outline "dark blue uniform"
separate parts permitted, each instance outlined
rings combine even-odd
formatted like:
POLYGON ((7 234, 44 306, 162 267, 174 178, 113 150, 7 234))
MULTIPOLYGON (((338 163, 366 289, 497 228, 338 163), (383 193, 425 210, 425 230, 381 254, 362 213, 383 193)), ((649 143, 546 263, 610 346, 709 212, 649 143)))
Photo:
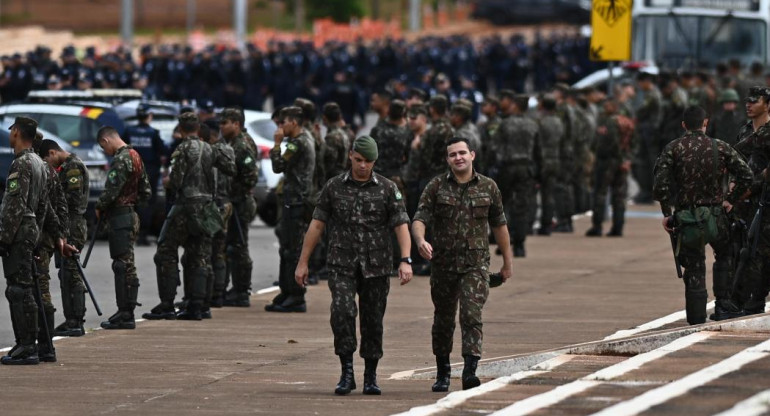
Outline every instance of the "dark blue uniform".
POLYGON ((141 233, 146 233, 150 224, 151 207, 155 201, 160 176, 161 162, 162 158, 167 154, 167 149, 160 136, 159 131, 144 123, 126 127, 124 135, 125 140, 142 158, 151 187, 151 198, 147 208, 140 213, 141 233))

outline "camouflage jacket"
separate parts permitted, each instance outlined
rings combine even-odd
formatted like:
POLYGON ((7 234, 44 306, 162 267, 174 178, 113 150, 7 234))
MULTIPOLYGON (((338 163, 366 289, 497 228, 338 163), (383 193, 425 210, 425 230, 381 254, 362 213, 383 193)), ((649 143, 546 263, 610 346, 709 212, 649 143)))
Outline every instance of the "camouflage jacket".
POLYGON ((241 133, 228 142, 234 151, 236 168, 236 173, 232 178, 230 183, 231 189, 230 198, 234 201, 241 201, 250 196, 253 188, 257 182, 259 173, 259 168, 257 164, 258 153, 251 139, 248 135, 241 133))
POLYGON ((749 120, 741 129, 738 136, 739 142, 735 145, 735 149, 744 157, 754 175, 753 182, 751 187, 752 195, 757 196, 761 194, 763 183, 762 175, 758 174, 770 166, 770 123, 763 124, 754 132, 752 121, 749 120))
POLYGON ((74 154, 70 154, 61 165, 59 173, 59 181, 66 197, 70 221, 74 220, 74 217, 83 217, 87 209, 90 187, 88 171, 86 167, 78 156, 74 154))
POLYGON ((638 125, 643 126, 647 126, 648 128, 657 129, 661 120, 661 111, 662 105, 661 100, 662 100, 660 91, 655 87, 649 91, 643 92, 644 97, 641 106, 637 109, 635 114, 638 125))
POLYGON ((495 150, 492 141, 495 134, 500 125, 502 120, 499 116, 495 115, 479 126, 481 138, 481 160, 477 157, 473 165, 481 172, 486 172, 490 166, 493 166, 495 162, 495 150))
POLYGON ((326 149, 326 145, 318 130, 313 124, 308 122, 303 126, 304 130, 312 139, 314 146, 314 154, 315 160, 312 184, 313 184, 313 199, 317 199, 317 195, 325 184, 326 179, 326 175, 324 161, 326 149))
MULTIPOLYGON (((46 211, 50 208, 47 194, 48 190, 47 183, 48 172, 45 162, 30 148, 17 153, 11 165, 6 182, 5 191, 0 208, 0 243, 7 247, 18 240, 17 233, 24 218, 32 218, 37 224, 38 234, 46 215, 46 211)), ((40 234, 19 236, 37 241, 40 234)))
POLYGON ((481 135, 479 130, 477 126, 469 121, 458 128, 455 132, 454 136, 467 139, 470 144, 470 149, 477 153, 477 159, 481 154, 481 135))
POLYGON ((60 183, 59 176, 55 168, 46 163, 48 195, 50 210, 46 214, 43 223, 42 233, 55 239, 62 238, 68 238, 69 234, 69 213, 67 201, 62 184, 60 183))
POLYGON ((489 226, 498 227, 507 223, 503 208, 501 193, 494 181, 487 177, 474 172, 472 179, 466 184, 457 183, 453 174, 449 172, 431 180, 422 193, 414 220, 422 222, 427 226, 431 227, 433 234, 432 240, 433 254, 432 266, 438 270, 461 273, 477 270, 487 270, 489 266, 489 226))
POLYGON ((557 116, 562 120, 563 132, 559 146, 560 160, 571 162, 574 158, 575 126, 575 109, 571 104, 563 103, 557 107, 557 116))
POLYGON ((407 127, 394 124, 388 121, 372 129, 370 136, 377 142, 379 156, 374 167, 375 172, 389 178, 401 175, 401 170, 406 159, 408 150, 410 133, 407 127))
POLYGON ((542 162, 554 162, 558 163, 560 159, 560 151, 562 139, 565 133, 562 121, 557 115, 549 114, 540 119, 539 124, 539 131, 537 144, 538 154, 536 159, 542 162))
POLYGON ((709 119, 709 123, 707 129, 707 134, 711 137, 719 138, 729 144, 735 146, 738 142, 741 131, 747 119, 744 111, 737 107, 735 111, 728 112, 721 110, 715 115, 709 119))
POLYGON ((659 157, 655 165, 653 195, 661 204, 662 213, 667 216, 671 215, 673 208, 679 209, 700 206, 711 206, 721 204, 725 199, 734 205, 751 185, 752 173, 748 166, 733 148, 720 140, 716 140, 717 148, 717 166, 714 166, 714 155, 711 138, 699 131, 688 131, 684 136, 668 144, 659 157), (725 171, 734 177, 735 187, 726 194, 723 184, 725 171), (674 190, 676 190, 676 200, 674 200, 674 190))
POLYGON ((327 264, 331 267, 346 269, 351 275, 360 267, 364 278, 386 276, 391 273, 393 250, 391 239, 394 227, 409 223, 402 196, 394 182, 374 172, 366 183, 355 182, 350 171, 329 180, 323 189, 313 214, 314 219, 324 222, 327 227, 328 245, 327 264))
POLYGON ((326 180, 338 175, 344 173, 348 165, 348 153, 351 147, 351 137, 342 127, 336 126, 328 129, 325 139, 324 164, 325 168, 326 180))
POLYGON ((633 128, 633 122, 626 116, 617 114, 610 116, 603 114, 599 116, 594 145, 594 151, 597 159, 619 163, 631 160, 635 152, 636 144, 633 128))
POLYGON ((433 122, 431 126, 421 138, 420 159, 420 179, 424 180, 429 179, 446 172, 448 168, 446 160, 446 142, 453 137, 454 132, 447 118, 442 118, 433 122))
POLYGON ((410 182, 417 182, 420 178, 420 164, 421 154, 420 145, 416 148, 412 148, 412 143, 415 138, 415 133, 410 131, 408 138, 408 152, 407 162, 403 169, 402 175, 405 181, 410 182))
POLYGON ((213 172, 215 156, 211 146, 195 136, 187 136, 171 155, 171 167, 166 188, 177 196, 176 204, 192 203, 200 203, 209 201, 213 198, 214 188, 214 176, 213 172))
POLYGON ((581 164, 590 159, 590 151, 594 138, 596 127, 595 119, 592 116, 587 108, 576 107, 575 111, 574 128, 573 137, 574 135, 574 147, 575 157, 581 164))
MULTIPOLYGON (((661 103, 661 121, 659 133, 659 139, 661 147, 665 146, 669 142, 683 135, 685 131, 681 124, 682 122, 682 114, 687 105, 687 95, 681 88, 677 88, 668 96, 662 96, 661 103)), ((718 138, 720 136, 711 136, 718 138)))
POLYGON ((233 148, 222 139, 210 145, 214 154, 214 189, 215 199, 219 202, 229 201, 229 196, 231 191, 230 184, 233 176, 237 174, 237 169, 235 161, 235 154, 233 148))
POLYGON ((96 209, 103 211, 109 211, 112 207, 142 205, 148 201, 151 195, 151 187, 140 155, 127 144, 116 151, 110 168, 108 172, 104 190, 96 204, 96 209))
POLYGON ((280 146, 275 146, 270 152, 272 163, 272 168, 275 173, 284 173, 283 194, 283 205, 294 205, 312 202, 314 184, 313 180, 316 162, 314 141, 304 128, 296 138, 287 138, 287 149, 282 155, 280 146))
POLYGON ((499 166, 509 163, 531 162, 533 159, 533 152, 539 130, 537 123, 533 120, 523 115, 509 115, 503 119, 500 126, 497 130, 493 141, 496 155, 495 160, 495 164, 499 166))

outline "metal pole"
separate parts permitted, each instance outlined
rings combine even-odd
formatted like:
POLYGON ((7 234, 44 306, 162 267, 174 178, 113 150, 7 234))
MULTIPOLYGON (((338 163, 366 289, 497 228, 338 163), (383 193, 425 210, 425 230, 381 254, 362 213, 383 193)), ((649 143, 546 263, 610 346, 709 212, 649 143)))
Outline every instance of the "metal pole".
POLYGON ((187 8, 186 25, 187 33, 190 34, 194 29, 196 18, 196 0, 187 0, 187 8))
POLYGON ((305 17, 304 4, 303 0, 295 0, 295 32, 302 32, 304 28, 304 21, 305 17))
POLYGON ((134 22, 133 11, 133 0, 121 0, 121 33, 122 39, 124 44, 130 47, 133 41, 133 26, 134 22))
POLYGON ((610 61, 608 66, 609 72, 609 76, 607 88, 608 89, 607 94, 608 97, 613 97, 614 93, 614 78, 613 73, 614 65, 614 61, 610 61))
POLYGON ((236 45, 239 49, 243 50, 245 46, 246 27, 247 15, 247 5, 246 0, 234 0, 233 15, 234 30, 236 38, 236 45))
POLYGON ((409 0, 410 7, 409 8, 410 13, 409 16, 409 27, 410 31, 418 31, 420 28, 420 18, 421 0, 409 0))

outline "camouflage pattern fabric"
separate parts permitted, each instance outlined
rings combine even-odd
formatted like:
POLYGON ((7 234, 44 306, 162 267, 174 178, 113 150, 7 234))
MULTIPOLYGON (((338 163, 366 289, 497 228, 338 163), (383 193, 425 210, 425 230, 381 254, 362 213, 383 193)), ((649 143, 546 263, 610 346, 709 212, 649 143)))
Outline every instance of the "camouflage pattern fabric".
POLYGON ((104 190, 96 204, 96 209, 106 213, 114 207, 141 205, 145 204, 151 196, 151 187, 141 158, 137 152, 127 145, 117 150, 108 172, 104 190))
POLYGON ((499 127, 502 119, 499 116, 495 115, 479 126, 480 134, 481 146, 480 150, 481 158, 477 157, 474 163, 474 165, 478 171, 486 175, 491 176, 489 172, 489 168, 494 165, 495 161, 494 145, 492 142, 495 133, 499 127))
POLYGON ((721 110, 709 120, 709 124, 707 130, 707 135, 720 139, 733 146, 737 144, 740 137, 741 131, 746 122, 746 117, 745 112, 738 106, 735 111, 727 111, 721 110))
POLYGON ((387 121, 371 131, 370 136, 376 141, 379 155, 376 163, 374 167, 374 171, 388 178, 397 177, 401 177, 401 170, 406 159, 409 144, 410 132, 406 126, 400 126, 389 121, 387 121))
MULTIPOLYGON (((559 177, 560 170, 560 151, 562 138, 565 133, 563 124, 561 120, 558 116, 551 114, 543 117, 539 122, 540 130, 537 136, 538 140, 535 150, 535 159, 538 163, 539 170, 538 175, 538 181, 540 185, 541 205, 541 228, 549 229, 554 215, 554 194, 556 182, 559 177)), ((529 203, 536 204, 535 198, 531 198, 529 203)))
POLYGON ((594 137, 596 129, 596 121, 591 115, 589 109, 578 106, 575 108, 574 131, 574 150, 575 154, 574 173, 572 179, 575 201, 575 212, 580 213, 584 212, 590 209, 590 195, 591 175, 594 156, 591 150, 591 146, 594 141, 594 137))
POLYGON ((465 273, 457 273, 442 271, 432 274, 430 279, 431 291, 431 296, 434 306, 434 317, 431 331, 433 354, 437 356, 449 356, 452 351, 455 320, 459 303, 459 320, 461 329, 462 349, 462 356, 482 356, 483 326, 482 311, 489 292, 489 279, 486 270, 476 270, 465 273))
MULTIPOLYGON (((66 196, 69 216, 69 234, 67 242, 82 251, 87 238, 87 226, 85 217, 88 201, 90 184, 87 169, 78 156, 70 154, 59 168, 59 180, 66 196)), ((85 313, 85 286, 75 258, 71 257, 62 258, 61 282, 63 312, 66 319, 76 321, 82 320, 85 313), (76 300, 73 304, 72 299, 76 300)))
POLYGON ((330 266, 328 285, 332 294, 331 315, 330 322, 334 336, 334 344, 335 354, 341 356, 349 355, 355 352, 357 347, 356 332, 356 318, 359 312, 356 303, 356 294, 359 294, 361 343, 360 356, 365 359, 380 359, 383 355, 383 320, 386 307, 390 283, 388 276, 364 278, 359 270, 351 275, 348 270, 330 266))
POLYGON ((637 134, 639 138, 639 146, 635 155, 634 168, 634 175, 640 187, 640 192, 645 198, 651 196, 654 179, 653 173, 655 162, 660 150, 657 135, 661 117, 661 95, 657 87, 651 90, 643 93, 643 102, 636 112, 636 122, 637 134))
POLYGON ((327 181, 333 177, 341 174, 345 172, 348 166, 348 153, 350 149, 352 141, 346 130, 338 126, 334 126, 329 129, 325 138, 325 144, 324 161, 326 177, 327 181))
POLYGON ((420 161, 420 180, 426 182, 436 176, 445 173, 448 168, 446 161, 446 142, 453 137, 454 132, 448 119, 444 118, 433 121, 431 126, 421 138, 420 161))
POLYGON ((479 161, 482 155, 481 134, 477 126, 470 121, 468 121, 456 129, 454 136, 464 138, 468 140, 470 144, 470 149, 476 153, 476 157, 479 161))
POLYGON ((634 128, 626 123, 631 123, 627 117, 619 115, 612 116, 602 115, 598 120, 598 125, 596 131, 595 149, 596 157, 594 164, 594 201, 592 223, 599 228, 606 217, 606 202, 608 190, 611 196, 611 205, 613 212, 613 226, 618 227, 623 225, 628 188, 627 181, 628 173, 620 168, 625 161, 630 161, 632 157, 632 144, 627 141, 633 136, 627 130, 624 136, 621 122, 627 124, 626 130, 634 128))
POLYGON ((297 137, 287 139, 286 151, 282 154, 279 146, 275 146, 270 152, 272 167, 275 173, 284 173, 283 196, 283 205, 301 204, 307 201, 312 201, 315 166, 316 160, 314 140, 304 129, 297 137))

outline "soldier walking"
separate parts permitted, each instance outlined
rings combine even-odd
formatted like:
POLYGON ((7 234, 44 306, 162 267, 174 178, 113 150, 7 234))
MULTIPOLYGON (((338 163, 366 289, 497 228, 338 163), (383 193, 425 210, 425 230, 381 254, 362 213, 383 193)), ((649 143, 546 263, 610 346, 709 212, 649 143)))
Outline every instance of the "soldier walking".
POLYGON ((383 319, 390 285, 391 263, 391 233, 396 232, 402 258, 398 270, 401 285, 408 283, 412 277, 408 223, 402 196, 394 182, 372 171, 379 154, 376 143, 371 137, 361 136, 355 140, 349 155, 352 167, 349 171, 330 180, 323 189, 307 232, 294 276, 298 285, 306 285, 308 276, 308 259, 328 225, 329 249, 327 263, 329 270, 329 286, 332 295, 331 324, 334 335, 335 354, 339 356, 342 374, 334 392, 339 395, 346 395, 356 388, 353 365, 353 354, 356 350, 356 316, 358 312, 355 297, 359 295, 361 340, 360 355, 365 361, 363 394, 381 395, 376 379, 377 365, 382 356, 383 319))
POLYGON ((451 371, 450 356, 458 304, 460 309, 459 318, 462 335, 462 355, 464 359, 462 378, 462 389, 474 388, 481 383, 475 373, 478 362, 482 354, 482 310, 489 292, 489 254, 488 227, 491 227, 503 254, 504 263, 500 272, 503 282, 512 276, 512 258, 501 193, 494 181, 474 171, 473 164, 475 156, 467 139, 455 138, 446 143, 447 161, 451 171, 431 180, 421 196, 419 206, 412 225, 412 234, 422 256, 432 262, 430 282, 434 313, 432 336, 433 353, 436 357, 437 375, 431 390, 437 392, 448 391, 451 371), (425 240, 425 230, 430 225, 434 231, 431 242, 425 240))
POLYGON ((151 195, 151 187, 140 155, 125 143, 114 128, 105 125, 97 133, 97 141, 107 155, 113 157, 104 190, 96 204, 95 211, 97 218, 102 219, 107 224, 110 254, 114 274, 116 298, 118 311, 107 320, 100 324, 103 329, 135 329, 134 310, 137 304, 139 284, 134 259, 134 246, 139 228, 139 219, 134 207, 146 204, 151 195))
POLYGON ((719 310, 740 316, 740 312, 730 299, 733 285, 732 260, 730 253, 729 225, 728 214, 734 205, 749 188, 752 180, 752 171, 732 147, 718 139, 709 138, 705 133, 708 120, 705 110, 697 106, 690 106, 683 113, 683 126, 687 131, 684 136, 668 144, 659 157, 655 167, 654 196, 660 202, 663 215, 663 227, 668 233, 677 232, 677 256, 684 270, 683 279, 685 286, 686 314, 688 323, 692 325, 704 323, 706 319, 706 305, 708 294, 706 289, 705 244, 710 244, 714 251, 715 261, 713 267, 713 290, 719 310), (729 192, 725 192, 722 184, 727 173, 734 178, 734 186, 729 192), (706 235, 710 224, 714 224, 716 235, 706 235), (691 234, 700 229, 701 235, 691 234), (675 189, 677 197, 673 197, 675 189))

